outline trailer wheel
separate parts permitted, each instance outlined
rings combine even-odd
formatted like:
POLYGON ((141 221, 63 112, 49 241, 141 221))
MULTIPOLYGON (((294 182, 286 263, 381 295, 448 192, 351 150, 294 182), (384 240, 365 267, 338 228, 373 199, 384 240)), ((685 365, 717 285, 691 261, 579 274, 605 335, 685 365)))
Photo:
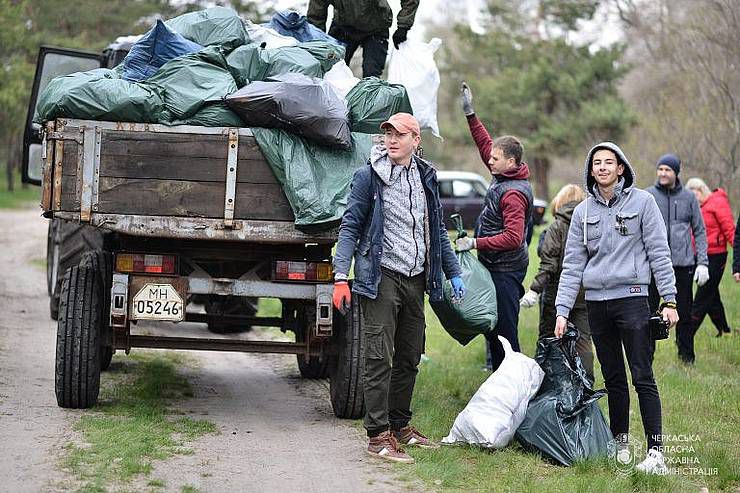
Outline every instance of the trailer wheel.
POLYGON ((350 309, 345 316, 335 310, 333 315, 334 325, 333 329, 334 333, 333 341, 335 352, 330 370, 330 395, 333 411, 338 418, 357 419, 364 415, 364 399, 362 378, 364 363, 364 354, 360 304, 353 299, 350 309))
POLYGON ((58 406, 66 408, 89 408, 97 403, 100 381, 100 309, 101 299, 98 273, 88 266, 73 266, 67 270, 62 282, 60 293, 59 315, 56 346, 55 381, 55 390, 58 406))
POLYGON ((78 265, 83 254, 88 251, 103 248, 104 234, 100 229, 87 225, 83 225, 60 219, 53 218, 49 226, 47 244, 47 279, 50 298, 49 303, 50 315, 53 320, 58 320, 61 284, 67 269, 72 266, 78 265))
POLYGON ((79 265, 89 267, 94 271, 98 273, 101 300, 99 320, 100 365, 102 371, 106 371, 109 367, 113 356, 115 352, 112 345, 113 339, 112 329, 110 326, 110 300, 112 284, 113 257, 111 253, 103 250, 92 250, 83 254, 81 259, 79 265))
MULTIPOLYGON (((302 377, 308 379, 324 379, 329 377, 332 360, 328 355, 316 356, 310 356, 307 361, 304 354, 296 354, 299 371, 302 377)), ((301 343, 306 340, 306 332, 313 329, 312 325, 308 324, 305 315, 299 320, 299 325, 298 329, 295 333, 296 338, 296 342, 301 343)), ((301 311, 305 314, 305 310, 301 311)))

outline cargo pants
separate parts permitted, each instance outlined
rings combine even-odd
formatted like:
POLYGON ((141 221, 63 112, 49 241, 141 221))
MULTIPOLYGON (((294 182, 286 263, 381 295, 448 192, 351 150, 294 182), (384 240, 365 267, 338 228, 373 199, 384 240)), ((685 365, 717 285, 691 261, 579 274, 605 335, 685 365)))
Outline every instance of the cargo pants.
POLYGON ((408 424, 412 414, 410 408, 419 363, 424 347, 424 336, 425 328, 424 307, 425 273, 411 277, 383 268, 376 300, 360 295, 360 301, 363 313, 363 342, 364 354, 363 385, 366 411, 364 425, 370 438, 390 429, 399 430, 408 424))

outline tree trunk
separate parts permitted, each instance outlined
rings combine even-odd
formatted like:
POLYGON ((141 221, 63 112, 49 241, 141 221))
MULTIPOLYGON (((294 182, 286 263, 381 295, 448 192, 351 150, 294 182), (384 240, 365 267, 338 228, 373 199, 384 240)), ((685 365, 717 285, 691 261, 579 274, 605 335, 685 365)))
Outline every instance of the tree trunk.
POLYGON ((7 135, 6 146, 6 172, 7 190, 11 192, 14 190, 13 172, 14 154, 14 132, 10 131, 7 135))
POLYGON ((550 162, 549 158, 543 158, 535 157, 531 162, 530 166, 531 182, 533 186, 534 194, 536 197, 544 200, 549 201, 550 197, 549 190, 549 180, 550 162))

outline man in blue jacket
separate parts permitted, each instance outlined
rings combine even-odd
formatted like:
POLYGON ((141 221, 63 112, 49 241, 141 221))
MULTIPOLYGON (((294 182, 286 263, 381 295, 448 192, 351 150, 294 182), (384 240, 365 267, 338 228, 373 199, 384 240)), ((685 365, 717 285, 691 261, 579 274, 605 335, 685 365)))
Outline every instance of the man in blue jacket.
MULTIPOLYGON (((709 278, 707 247, 707 236, 700 206, 694 194, 683 187, 679 177, 681 162, 675 154, 664 154, 657 162, 657 179, 654 185, 646 189, 655 199, 665 224, 677 289, 676 295, 679 319, 676 329, 676 340, 679 358, 686 363, 693 364, 695 360, 694 344, 695 328, 691 318, 693 298, 692 279, 700 286, 705 285, 709 278)), ((650 282, 649 299, 651 311, 657 311, 660 299, 654 282, 650 282)))
POLYGON ((462 298, 465 290, 458 261, 452 249, 443 220, 435 168, 414 153, 421 142, 419 124, 411 114, 397 113, 381 125, 384 135, 384 144, 373 147, 368 165, 361 168, 354 175, 347 207, 342 219, 334 260, 335 284, 333 300, 335 308, 343 312, 351 300, 348 278, 351 262, 354 257, 354 281, 352 290, 361 304, 364 328, 364 361, 363 384, 366 411, 364 423, 369 438, 368 453, 391 461, 412 463, 413 459, 402 450, 398 444, 437 448, 435 444, 409 424, 412 414, 410 408, 413 390, 424 343, 424 291, 428 292, 432 300, 443 300, 443 274, 451 281, 455 295, 462 298))
POLYGON ((675 281, 665 227, 654 198, 647 192, 635 187, 636 175, 625 155, 617 145, 610 142, 602 142, 591 149, 586 158, 584 180, 589 196, 574 209, 567 238, 562 270, 555 303, 557 312, 555 334, 558 338, 565 332, 569 315, 582 285, 585 291, 589 324, 608 395, 608 402, 611 431, 618 442, 625 443, 629 430, 629 412, 630 402, 623 354, 626 354, 633 385, 638 395, 640 411, 648 445, 647 457, 635 468, 648 474, 667 474, 667 468, 662 452, 662 415, 660 399, 652 368, 655 345, 649 326, 650 311, 647 299, 651 275, 655 278, 658 291, 665 301, 661 307, 662 317, 673 326, 678 321, 675 281))

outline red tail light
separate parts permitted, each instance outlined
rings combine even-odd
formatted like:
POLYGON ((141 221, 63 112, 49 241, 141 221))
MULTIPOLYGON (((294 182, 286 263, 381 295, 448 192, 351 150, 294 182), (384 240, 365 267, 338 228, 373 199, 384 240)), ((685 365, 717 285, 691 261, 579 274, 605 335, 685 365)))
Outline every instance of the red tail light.
POLYGON ((273 280, 296 281, 321 282, 330 282, 333 278, 333 272, 331 264, 327 262, 282 261, 276 261, 273 265, 273 280))
POLYGON ((126 253, 117 253, 115 267, 117 272, 126 273, 141 273, 164 274, 177 274, 177 257, 174 255, 160 255, 148 254, 126 253))

